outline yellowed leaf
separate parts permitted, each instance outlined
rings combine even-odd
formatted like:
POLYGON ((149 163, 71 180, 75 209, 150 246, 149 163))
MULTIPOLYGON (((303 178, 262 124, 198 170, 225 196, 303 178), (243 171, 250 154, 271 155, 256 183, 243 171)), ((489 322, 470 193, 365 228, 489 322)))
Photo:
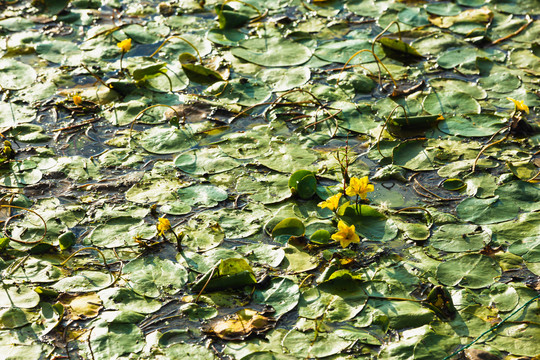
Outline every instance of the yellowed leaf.
POLYGON ((488 23, 493 17, 493 13, 490 9, 486 7, 481 7, 483 8, 466 10, 457 15, 453 16, 430 16, 428 20, 433 24, 441 28, 448 28, 457 23, 467 22, 478 23, 488 23))

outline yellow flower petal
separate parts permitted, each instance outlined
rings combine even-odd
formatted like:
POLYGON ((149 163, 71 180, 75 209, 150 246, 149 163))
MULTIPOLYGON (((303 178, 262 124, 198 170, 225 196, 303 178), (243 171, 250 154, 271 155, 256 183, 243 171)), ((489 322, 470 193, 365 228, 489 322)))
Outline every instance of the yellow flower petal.
POLYGON ((369 182, 368 176, 366 176, 360 179, 355 177, 351 178, 349 188, 348 186, 346 190, 346 194, 350 196, 359 196, 363 199, 367 199, 367 193, 374 191, 374 186, 371 184, 369 182))
POLYGON ((130 50, 132 45, 131 43, 131 39, 129 38, 117 43, 117 46, 121 49, 122 53, 126 53, 130 50))
POLYGON ((524 113, 529 114, 529 110, 528 106, 524 103, 524 101, 517 100, 509 97, 507 97, 507 100, 512 101, 515 105, 515 109, 521 111, 526 112, 524 113))
POLYGON ((345 248, 351 243, 356 242, 354 243, 360 242, 360 237, 356 234, 354 225, 348 226, 347 224, 340 220, 338 224, 338 231, 330 237, 335 241, 339 241, 342 247, 345 248))
POLYGON ((171 225, 169 220, 163 217, 158 219, 158 223, 156 225, 158 232, 158 236, 162 236, 165 232, 171 229, 171 225))
POLYGON ((83 101, 82 97, 78 95, 73 95, 72 99, 73 103, 77 106, 81 106, 83 101))
POLYGON ((324 208, 328 208, 329 210, 334 211, 338 208, 339 204, 339 201, 342 195, 341 192, 330 197, 326 200, 322 202, 319 203, 318 206, 324 209, 324 208))

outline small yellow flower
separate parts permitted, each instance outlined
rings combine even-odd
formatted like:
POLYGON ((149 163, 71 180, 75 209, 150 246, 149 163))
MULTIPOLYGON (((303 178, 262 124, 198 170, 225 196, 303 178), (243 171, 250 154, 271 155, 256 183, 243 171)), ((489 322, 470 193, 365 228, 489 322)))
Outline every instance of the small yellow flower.
POLYGON ((129 38, 117 43, 117 46, 121 49, 122 53, 126 53, 130 50, 132 45, 131 43, 131 39, 129 38))
POLYGON ((73 95, 72 99, 73 103, 77 106, 81 106, 83 101, 81 96, 77 95, 73 95))
POLYGON ((328 208, 329 210, 334 211, 338 208, 339 204, 339 201, 342 195, 342 193, 338 193, 328 198, 324 201, 319 203, 318 206, 324 209, 324 208, 328 208))
POLYGON ((368 175, 360 179, 353 177, 350 180, 350 184, 346 190, 346 194, 350 196, 360 196, 362 200, 367 198, 367 192, 374 192, 374 186, 369 183, 368 175))
POLYGON ((159 218, 158 217, 158 222, 156 225, 158 232, 158 236, 163 236, 166 231, 171 230, 171 225, 169 220, 163 217, 159 218))
POLYGON ((356 243, 360 242, 359 236, 355 233, 355 225, 347 226, 347 224, 340 220, 338 224, 338 232, 332 235, 331 238, 336 241, 339 241, 343 248, 347 247, 350 243, 354 242, 356 243))
POLYGON ((526 112, 524 113, 529 114, 529 110, 528 106, 524 103, 524 101, 515 100, 515 99, 508 97, 507 96, 507 100, 512 101, 515 105, 515 109, 521 111, 526 112))
POLYGON ((12 148, 11 142, 7 140, 5 140, 4 143, 2 150, 3 155, 5 155, 5 157, 9 159, 13 157, 14 156, 14 152, 12 148))

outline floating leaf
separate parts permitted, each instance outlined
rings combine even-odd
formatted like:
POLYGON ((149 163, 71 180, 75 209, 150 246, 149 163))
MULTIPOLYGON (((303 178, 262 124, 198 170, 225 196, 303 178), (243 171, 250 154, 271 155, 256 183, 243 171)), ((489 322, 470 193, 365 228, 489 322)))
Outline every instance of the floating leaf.
POLYGON ((206 330, 204 331, 210 334, 226 340, 241 340, 247 337, 253 333, 258 334, 267 331, 275 326, 275 319, 265 316, 265 314, 251 309, 242 309, 226 319, 220 319, 212 322, 206 330))
POLYGON ((253 295, 253 302, 264 305, 270 305, 275 310, 274 317, 278 318, 295 308, 300 297, 298 285, 287 278, 273 278, 269 287, 263 290, 256 290, 253 295))
POLYGON ((25 88, 31 85, 37 78, 37 74, 35 70, 30 66, 26 64, 16 61, 12 59, 0 59, 0 86, 5 89, 16 90, 25 88))
POLYGON ((232 49, 231 53, 235 56, 258 65, 272 67, 291 66, 300 65, 308 61, 312 55, 310 50, 305 46, 290 40, 274 37, 269 38, 258 38, 248 39, 240 42, 240 46, 232 49))
POLYGON ((311 171, 305 170, 299 170, 294 173, 290 176, 288 183, 290 189, 293 194, 298 196, 303 199, 308 199, 312 197, 315 193, 317 188, 317 181, 314 175, 311 171))
POLYGON ((204 291, 207 292, 224 289, 237 288, 257 283, 252 268, 245 259, 230 258, 232 259, 220 260, 218 264, 201 277, 197 282, 192 285, 192 290, 196 292, 204 291))
POLYGON ((402 59, 406 61, 417 60, 423 57, 415 48, 408 44, 398 39, 394 39, 383 37, 378 40, 382 45, 383 50, 389 57, 394 58, 400 60, 402 59))
POLYGON ((299 219, 295 218, 286 218, 281 221, 273 228, 272 233, 272 238, 277 238, 282 241, 287 241, 290 236, 300 237, 304 235, 305 231, 305 227, 303 223, 299 219))
POLYGON ((136 293, 153 298, 159 297, 162 293, 169 294, 174 294, 181 290, 187 282, 187 271, 184 267, 177 263, 167 259, 163 259, 157 256, 149 256, 131 261, 124 267, 123 272, 129 281, 130 286, 136 293))
POLYGON ((458 285, 463 287, 475 289, 487 287, 494 283, 496 277, 500 276, 501 270, 498 264, 492 259, 486 256, 478 254, 470 254, 446 261, 440 264, 437 269, 437 278, 445 285, 450 286, 454 286, 458 285))

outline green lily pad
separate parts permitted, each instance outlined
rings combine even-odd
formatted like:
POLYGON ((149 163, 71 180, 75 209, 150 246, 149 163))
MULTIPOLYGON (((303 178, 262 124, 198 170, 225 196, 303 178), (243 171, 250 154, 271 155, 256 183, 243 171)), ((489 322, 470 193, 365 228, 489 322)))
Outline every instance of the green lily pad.
POLYGON ((292 172, 299 169, 308 168, 319 158, 314 154, 312 150, 299 145, 291 141, 272 141, 267 152, 264 157, 259 157, 257 162, 271 169, 282 172, 292 172))
POLYGON ((120 246, 129 246, 135 244, 134 237, 142 234, 147 236, 153 234, 154 230, 146 226, 145 225, 143 220, 131 217, 126 216, 113 218, 104 223, 97 226, 89 235, 89 239, 93 245, 100 247, 112 248, 120 246))
POLYGON ((247 38, 247 35, 235 29, 210 29, 207 34, 207 39, 217 44, 227 46, 238 46, 239 43, 247 38))
POLYGON ((312 55, 311 51, 303 45, 286 39, 272 37, 270 38, 261 38, 247 39, 240 42, 239 47, 235 47, 231 51, 233 55, 247 61, 261 66, 276 67, 301 65, 309 60, 312 55))
POLYGON ((461 12, 461 8, 457 5, 449 2, 440 2, 436 3, 431 3, 426 5, 426 11, 431 14, 442 16, 453 16, 457 15, 461 12))
POLYGON ((283 250, 285 254, 285 258, 280 267, 284 269, 288 272, 296 273, 300 273, 312 270, 318 267, 318 259, 305 251, 301 246, 296 246, 289 243, 283 250))
POLYGON ((496 245, 506 245, 531 237, 531 234, 536 234, 540 232, 540 213, 536 212, 532 212, 528 213, 525 213, 519 216, 516 220, 504 222, 497 224, 489 225, 490 230, 493 232, 492 239, 496 245))
POLYGON ((202 149, 193 150, 180 154, 174 161, 175 166, 187 173, 195 175, 201 175, 221 173, 228 171, 240 166, 241 163, 227 155, 217 148, 200 148, 202 149))
POLYGON ((178 344, 174 344, 170 346, 165 349, 165 353, 168 358, 175 359, 186 359, 188 358, 204 360, 214 360, 215 358, 214 353, 209 349, 201 345, 185 343, 178 344))
POLYGON ((71 292, 75 293, 80 292, 89 292, 101 290, 111 285, 115 280, 112 274, 110 273, 95 271, 81 271, 71 275, 73 276, 63 278, 53 285, 53 289, 62 292, 71 292))
POLYGON ((508 251, 514 254, 521 256, 525 261, 530 262, 540 262, 540 240, 532 236, 524 239, 520 239, 512 244, 508 249, 508 251))
POLYGON ((174 294, 180 291, 187 282, 187 270, 179 264, 170 260, 162 259, 157 256, 147 256, 147 257, 136 259, 127 264, 124 268, 124 274, 127 278, 132 289, 138 294, 152 298, 156 298, 163 294, 174 294))
POLYGON ((303 199, 309 199, 315 194, 317 186, 317 181, 314 175, 311 171, 305 170, 299 170, 292 174, 288 181, 288 185, 293 195, 297 195, 303 199))
POLYGON ((479 79, 479 85, 485 89, 499 93, 509 93, 519 88, 521 84, 521 80, 516 76, 510 73, 506 72, 497 73, 491 74, 487 77, 483 77, 479 79))
POLYGON ((470 114, 479 114, 481 110, 480 104, 470 95, 462 92, 446 91, 442 92, 429 94, 424 100, 423 105, 426 111, 431 114, 455 115, 470 114))
POLYGON ((359 205, 357 209, 356 204, 350 205, 346 203, 338 209, 338 216, 349 225, 354 225, 356 233, 369 240, 378 241, 389 241, 396 237, 398 232, 398 228, 391 219, 388 219, 382 214, 370 206, 366 205, 359 205))
POLYGON ((496 279, 501 274, 501 270, 498 264, 492 258, 478 254, 470 254, 446 261, 440 264, 437 269, 437 277, 443 285, 453 286, 457 285, 468 288, 475 289, 487 287, 494 283, 496 279))
POLYGON ((434 163, 435 155, 425 147, 425 143, 422 141, 415 140, 403 142, 393 149, 393 164, 410 170, 421 171, 433 170, 436 168, 436 164, 434 163))
POLYGON ((308 289, 302 292, 298 305, 299 316, 311 319, 316 319, 324 316, 325 320, 330 321, 346 321, 351 319, 361 312, 366 304, 368 296, 361 288, 356 281, 352 279, 350 275, 346 274, 325 282, 315 288, 308 289))
POLYGON ((182 244, 187 246, 195 251, 206 251, 214 248, 220 245, 225 237, 225 233, 221 228, 218 223, 210 222, 203 222, 201 223, 193 220, 188 223, 188 227, 181 228, 185 236, 182 240, 182 244))
POLYGON ((34 120, 37 114, 37 110, 28 107, 11 102, 0 102, 0 112, 5 115, 0 120, 0 126, 7 127, 17 126, 18 124, 30 122, 34 120))
POLYGON ((427 17, 427 14, 425 10, 421 8, 414 8, 406 8, 402 10, 398 13, 398 20, 403 23, 408 25, 415 26, 422 26, 430 24, 427 17))
POLYGON ((437 249, 449 252, 454 252, 477 251, 483 249, 490 241, 490 236, 488 232, 482 231, 477 225, 451 224, 445 224, 438 228, 433 234, 430 239, 430 244, 437 249))
POLYGON ((125 355, 141 351, 144 345, 144 337, 142 332, 136 324, 114 322, 114 323, 101 322, 93 328, 90 338, 93 353, 96 360, 102 360, 116 358, 125 355))
POLYGON ((216 96, 219 100, 221 102, 225 104, 236 104, 244 106, 252 106, 266 101, 271 95, 272 91, 266 84, 257 80, 236 79, 225 82, 217 82, 206 89, 206 93, 216 96))
POLYGON ((245 259, 231 258, 230 259, 220 260, 216 266, 205 274, 192 285, 192 290, 195 292, 200 292, 204 290, 206 292, 218 290, 239 288, 256 284, 256 280, 253 271, 251 267, 245 259))
POLYGON ((225 201, 228 197, 227 192, 221 188, 217 187, 213 185, 206 185, 203 184, 199 185, 193 185, 188 187, 182 188, 177 191, 178 198, 180 202, 184 203, 191 206, 208 207, 212 207, 217 205, 221 201, 225 201))
POLYGON ((24 266, 11 273, 8 279, 22 282, 37 283, 48 283, 57 281, 62 277, 62 273, 60 269, 49 262, 34 257, 30 257, 24 262, 24 266))
MULTIPOLYGON (((327 61, 344 64, 357 52, 364 49, 371 50, 372 45, 370 41, 361 39, 363 40, 356 40, 334 41, 327 42, 319 46, 315 50, 314 55, 319 58, 327 61)), ((363 52, 349 62, 352 64, 358 64, 375 61, 373 55, 368 52, 363 52)), ((376 47, 376 54, 380 59, 383 53, 380 47, 376 47)))
POLYGON ((36 51, 40 57, 48 61, 68 66, 75 66, 81 63, 82 56, 82 52, 77 44, 70 41, 56 40, 55 41, 39 43, 36 47, 36 51))
POLYGON ((264 204, 270 204, 280 202, 290 197, 291 193, 288 186, 288 177, 281 174, 272 174, 265 175, 258 173, 253 173, 248 176, 242 176, 237 181, 236 189, 239 194, 245 194, 254 201, 258 201, 264 204))
POLYGON ((271 305, 276 312, 272 315, 277 318, 278 318, 295 308, 298 303, 300 297, 298 285, 289 279, 276 277, 272 280, 268 288, 261 290, 256 290, 253 295, 253 302, 263 305, 271 305))
POLYGON ((284 259, 285 254, 281 247, 274 245, 269 245, 261 243, 257 243, 243 246, 238 250, 244 254, 247 259, 253 263, 261 264, 265 264, 271 267, 278 267, 284 259))
POLYGON ((446 118, 445 120, 438 125, 440 130, 449 134, 470 137, 481 137, 490 136, 500 131, 503 127, 507 125, 507 120, 504 118, 499 116, 488 114, 469 114, 467 115, 459 115, 446 118))
POLYGON ((475 223, 482 224, 491 224, 505 221, 513 219, 518 215, 519 209, 515 203, 508 199, 502 199, 498 196, 486 199, 468 198, 462 201, 457 207, 458 216, 464 220, 475 223))
POLYGON ((299 237, 304 235, 305 231, 305 227, 301 220, 294 218, 286 218, 281 221, 273 228, 272 233, 272 238, 278 238, 285 241, 292 236, 299 237))
POLYGON ((153 299, 149 299, 137 294, 132 290, 121 288, 111 288, 100 291, 98 294, 102 301, 105 308, 109 310, 122 310, 135 311, 144 314, 149 314, 158 311, 162 306, 161 302, 153 299))
POLYGON ((5 286, 0 289, 0 307, 5 308, 13 307, 22 308, 28 309, 37 306, 40 300, 39 296, 36 292, 29 288, 24 286, 5 286))
POLYGON ((0 59, 0 86, 5 89, 13 90, 17 90, 25 88, 31 85, 37 79, 37 72, 30 66, 12 59, 0 59))
POLYGON ((498 188, 494 193, 499 196, 502 201, 512 202, 513 204, 518 206, 522 211, 536 211, 540 209, 540 186, 524 181, 514 181, 498 188))
POLYGON ((307 67, 294 67, 296 68, 278 69, 270 68, 262 71, 258 75, 259 78, 271 88, 273 92, 286 91, 302 86, 311 78, 311 70, 307 67))
POLYGON ((356 341, 344 339, 333 333, 323 333, 319 332, 315 337, 315 332, 307 333, 292 329, 285 337, 282 344, 290 353, 298 357, 306 356, 312 358, 320 358, 342 353, 356 341))
POLYGON ((268 150, 269 140, 264 132, 252 130, 251 131, 231 133, 223 137, 224 141, 219 143, 220 149, 228 155, 236 159, 248 159, 262 155, 268 150))
POLYGON ((142 147, 150 153, 159 154, 171 154, 181 152, 187 150, 196 144, 191 134, 184 130, 182 130, 172 127, 152 127, 152 128, 143 132, 140 141, 142 147))

